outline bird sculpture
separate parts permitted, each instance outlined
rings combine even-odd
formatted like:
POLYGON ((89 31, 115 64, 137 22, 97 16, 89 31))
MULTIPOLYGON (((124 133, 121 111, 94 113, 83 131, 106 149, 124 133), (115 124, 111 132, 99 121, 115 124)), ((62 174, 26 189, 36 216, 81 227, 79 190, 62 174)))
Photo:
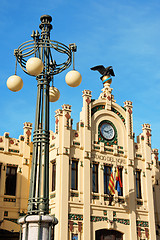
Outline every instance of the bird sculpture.
POLYGON ((94 70, 100 71, 98 72, 102 75, 101 80, 103 80, 103 77, 107 76, 110 77, 111 76, 115 76, 112 66, 106 67, 106 68, 102 65, 97 65, 99 66, 92 67, 91 70, 92 70, 96 71, 94 70))

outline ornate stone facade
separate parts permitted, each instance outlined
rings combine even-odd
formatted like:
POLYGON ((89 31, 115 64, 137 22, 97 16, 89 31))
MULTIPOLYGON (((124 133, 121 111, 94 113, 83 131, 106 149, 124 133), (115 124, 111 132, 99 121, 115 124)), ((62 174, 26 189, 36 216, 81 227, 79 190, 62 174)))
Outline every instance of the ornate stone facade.
MULTIPOLYGON (((158 155, 158 149, 151 149, 151 129, 149 124, 143 124, 142 132, 135 141, 133 129, 133 107, 131 101, 125 101, 123 108, 117 104, 112 93, 112 89, 109 84, 105 84, 100 97, 96 100, 91 99, 91 91, 87 90, 83 90, 83 106, 80 115, 80 119, 76 131, 72 127, 71 106, 66 104, 56 111, 55 120, 55 132, 50 131, 50 214, 55 215, 59 222, 55 228, 55 239, 60 240, 70 240, 74 239, 83 240, 98 240, 100 232, 120 234, 122 240, 158 239, 160 224, 159 218, 160 212, 158 205, 160 198, 160 177, 158 155), (108 193, 108 179, 111 169, 115 180, 116 168, 120 169, 123 188, 120 195, 116 190, 112 200, 108 193)), ((32 153, 32 145, 31 138, 32 124, 24 123, 24 135, 20 136, 19 139, 10 138, 9 133, 5 133, 0 139, 0 229, 17 232, 19 231, 19 227, 16 223, 18 218, 27 212, 27 204, 32 153), (14 195, 6 195, 6 185, 7 167, 12 167, 16 168, 16 190, 14 195)))

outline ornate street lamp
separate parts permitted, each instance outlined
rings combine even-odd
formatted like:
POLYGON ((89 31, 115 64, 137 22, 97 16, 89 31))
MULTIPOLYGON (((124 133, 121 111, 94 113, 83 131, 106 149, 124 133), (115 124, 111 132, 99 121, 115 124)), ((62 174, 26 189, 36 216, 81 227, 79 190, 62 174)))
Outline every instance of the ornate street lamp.
MULTIPOLYGON (((72 87, 78 86, 81 82, 81 74, 74 69, 74 53, 77 49, 75 44, 70 44, 69 47, 57 41, 50 40, 50 32, 52 28, 51 23, 52 19, 50 15, 44 15, 40 17, 41 23, 39 26, 41 30, 41 34, 37 31, 33 31, 31 37, 34 39, 21 44, 14 52, 16 59, 16 68, 17 70, 17 61, 25 73, 36 77, 37 83, 37 99, 35 123, 35 129, 33 135, 33 153, 31 173, 29 198, 28 203, 28 212, 26 216, 21 218, 18 222, 22 225, 23 231, 23 240, 32 239, 36 240, 45 239, 50 239, 50 228, 57 223, 57 220, 49 215, 49 101, 53 102, 58 100, 60 95, 59 90, 53 86, 53 76, 67 69, 71 65, 73 57, 73 70, 68 73, 65 78, 68 85, 72 87), (54 58, 54 50, 66 56, 66 61, 58 64, 54 58)), ((8 88, 12 91, 19 91, 23 86, 23 82, 21 78, 16 75, 16 69, 14 75, 8 78, 7 83, 8 88)))

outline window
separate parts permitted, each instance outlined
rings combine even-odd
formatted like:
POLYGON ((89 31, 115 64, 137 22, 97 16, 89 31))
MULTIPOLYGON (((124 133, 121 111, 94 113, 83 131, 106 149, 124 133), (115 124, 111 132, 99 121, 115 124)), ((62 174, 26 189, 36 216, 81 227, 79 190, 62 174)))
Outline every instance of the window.
POLYGON ((92 171, 92 192, 98 193, 98 164, 93 164, 92 171))
POLYGON ((107 166, 104 166, 104 194, 109 194, 109 189, 108 188, 110 175, 111 173, 111 167, 107 166))
POLYGON ((17 172, 17 167, 13 167, 7 166, 6 171, 6 176, 5 191, 5 195, 10 195, 15 196, 16 192, 16 188, 17 172))
POLYGON ((71 189, 74 190, 78 190, 78 161, 72 160, 71 171, 71 189))
POLYGON ((78 234, 73 234, 72 232, 72 240, 78 240, 78 234))
POLYGON ((140 199, 142 198, 141 193, 141 174, 140 170, 136 170, 136 196, 139 200, 140 199))
POLYGON ((52 167, 52 191, 55 191, 56 187, 56 162, 53 162, 52 167))

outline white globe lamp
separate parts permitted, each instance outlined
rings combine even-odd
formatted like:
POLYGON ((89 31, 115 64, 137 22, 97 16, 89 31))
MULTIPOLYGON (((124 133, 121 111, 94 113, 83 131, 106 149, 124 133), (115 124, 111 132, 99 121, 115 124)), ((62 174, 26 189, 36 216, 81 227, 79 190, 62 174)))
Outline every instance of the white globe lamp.
POLYGON ((82 80, 82 76, 81 75, 78 71, 74 70, 69 71, 66 75, 65 78, 66 83, 71 87, 75 87, 79 86, 82 80))
POLYGON ((26 68, 29 74, 35 76, 39 75, 43 70, 43 64, 42 60, 36 57, 33 57, 29 59, 26 63, 26 68))
POLYGON ((49 101, 51 102, 55 102, 59 99, 60 95, 60 94, 59 90, 55 87, 51 86, 49 89, 49 101))
POLYGON ((8 89, 14 92, 16 92, 22 89, 23 85, 23 82, 21 78, 20 77, 16 75, 14 75, 10 76, 7 80, 7 85, 8 89))

